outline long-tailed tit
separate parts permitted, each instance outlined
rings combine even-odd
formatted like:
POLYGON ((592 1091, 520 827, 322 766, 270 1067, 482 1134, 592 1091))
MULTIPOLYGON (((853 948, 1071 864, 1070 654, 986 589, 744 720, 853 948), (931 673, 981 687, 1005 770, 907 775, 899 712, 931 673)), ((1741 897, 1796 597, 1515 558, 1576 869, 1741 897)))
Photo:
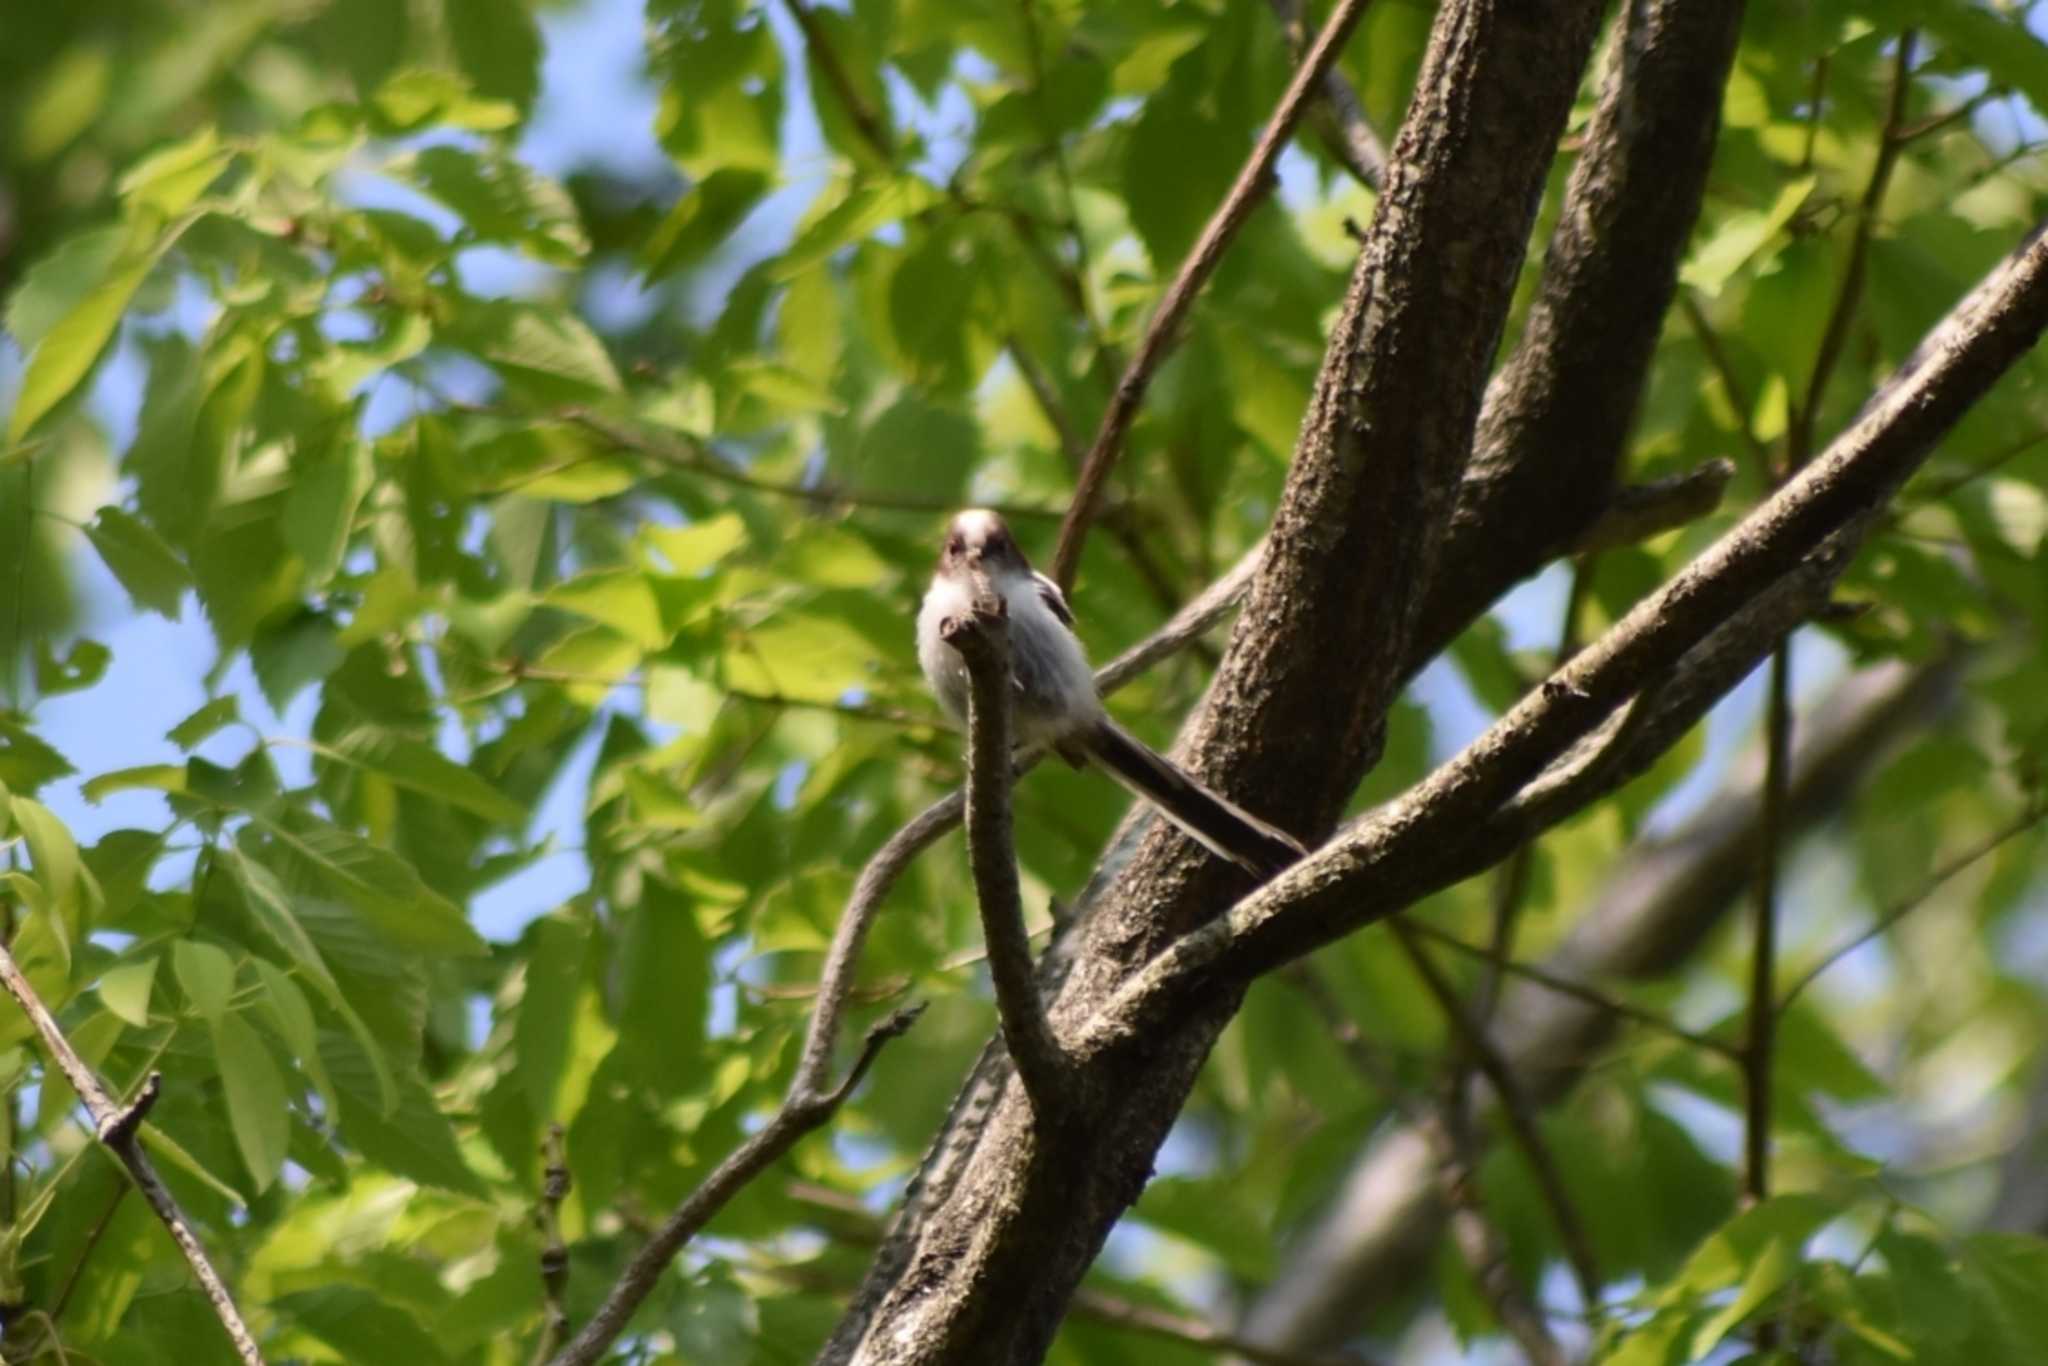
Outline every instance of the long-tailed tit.
POLYGON ((954 516, 916 625, 920 664, 944 711, 964 727, 970 683, 963 660, 941 637, 942 622, 971 613, 976 592, 975 571, 981 571, 1006 604, 1016 695, 1013 724, 1019 746, 1048 745, 1077 767, 1090 758, 1205 847, 1260 876, 1271 876, 1306 853, 1299 841, 1217 794, 1113 722, 1106 714, 1083 649, 1072 630, 1073 614, 1056 584, 1033 569, 998 514, 974 508, 954 516))

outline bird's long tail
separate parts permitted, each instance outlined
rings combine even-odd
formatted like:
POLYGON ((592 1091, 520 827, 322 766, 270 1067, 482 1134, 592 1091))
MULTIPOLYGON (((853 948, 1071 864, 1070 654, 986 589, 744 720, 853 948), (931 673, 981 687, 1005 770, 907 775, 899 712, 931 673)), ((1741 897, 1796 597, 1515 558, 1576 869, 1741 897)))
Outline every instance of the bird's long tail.
POLYGON ((1305 847, 1291 835, 1256 817, 1199 782, 1106 717, 1075 739, 1122 785, 1151 804, 1188 835, 1212 851, 1263 878, 1270 877, 1306 855, 1305 847))

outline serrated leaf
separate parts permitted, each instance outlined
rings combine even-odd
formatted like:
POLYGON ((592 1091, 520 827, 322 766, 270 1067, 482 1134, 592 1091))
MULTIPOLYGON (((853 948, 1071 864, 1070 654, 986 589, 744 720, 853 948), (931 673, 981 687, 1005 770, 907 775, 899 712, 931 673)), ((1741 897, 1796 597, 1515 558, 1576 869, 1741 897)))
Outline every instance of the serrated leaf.
POLYGON ((104 675, 110 656, 107 646, 82 637, 73 641, 65 657, 59 660, 46 639, 37 639, 35 655, 35 682, 39 695, 50 696, 89 688, 104 675))
POLYGON ((394 163, 392 170, 456 212, 474 238, 518 244, 552 266, 575 267, 590 250, 572 198, 559 186, 508 156, 482 154, 458 147, 436 145, 394 163))
POLYGON ((307 587, 317 587, 327 582, 339 567, 360 502, 372 484, 373 470, 369 447, 362 439, 345 435, 303 471, 298 471, 286 498, 282 521, 285 542, 304 561, 307 587))
POLYGON ((353 1285, 331 1285, 309 1290, 301 1290, 278 1297, 273 1307, 294 1325, 338 1353, 340 1360, 355 1362, 400 1362, 431 1366, 449 1360, 428 1330, 399 1304, 353 1285))
POLYGON ((467 350, 496 367, 511 385, 525 389, 533 398, 546 403, 576 402, 621 391, 622 385, 608 352, 590 327, 565 308, 511 301, 467 302, 443 329, 444 340, 467 350))
MULTIPOLYGON (((48 783, 77 771, 60 752, 32 732, 13 714, 0 711, 0 786, 17 792, 33 793, 48 783)), ((0 800, 4 800, 5 792, 0 790, 0 800)))
POLYGON ((305 972, 344 1021, 371 1068, 378 1088, 378 1110, 387 1112, 398 1100, 396 1077, 370 1027, 348 999, 275 875, 264 865, 252 859, 238 845, 228 848, 223 862, 240 887, 257 922, 301 970, 305 972))
POLYGON ((436 956, 482 954, 486 947, 456 906, 427 887, 415 869, 401 857, 335 825, 301 813, 281 819, 254 812, 255 822, 269 837, 259 856, 279 873, 288 889, 296 885, 344 902, 375 924, 395 950, 436 956))
POLYGON ((221 145, 218 134, 210 125, 184 140, 146 156, 129 169, 116 184, 117 192, 131 204, 146 206, 167 219, 186 210, 227 167, 233 154, 221 145))
POLYGON ((322 1031, 320 1054, 341 1102, 338 1128, 344 1141, 365 1158, 402 1177, 463 1194, 484 1197, 487 1190, 462 1157, 451 1126, 425 1085, 415 1075, 405 1074, 397 1078, 395 1103, 386 1114, 376 1100, 379 1079, 369 1058, 351 1040, 332 1031, 322 1031))
POLYGON ((816 612, 787 610, 744 632, 736 632, 722 658, 722 679, 731 689, 764 695, 815 701, 833 701, 850 689, 873 683, 873 667, 880 653, 866 637, 838 617, 816 612))
POLYGON ((166 542, 144 523, 119 507, 101 507, 84 531, 107 567, 138 606, 178 620, 183 592, 193 585, 191 573, 166 542))
POLYGON ((247 1203, 242 1193, 215 1174, 186 1148, 153 1123, 145 1122, 140 1131, 143 1144, 154 1157, 186 1173, 237 1209, 246 1208, 247 1203))
POLYGON ((217 1022, 229 1008, 233 992, 236 971, 233 959, 220 947, 201 941, 182 939, 173 945, 173 966, 178 983, 196 1010, 210 1022, 217 1022))
POLYGON ((319 752, 336 761, 380 775, 396 785, 445 802, 499 825, 523 826, 527 810, 480 777, 425 744, 385 731, 367 728, 350 733, 334 745, 321 747, 319 752))

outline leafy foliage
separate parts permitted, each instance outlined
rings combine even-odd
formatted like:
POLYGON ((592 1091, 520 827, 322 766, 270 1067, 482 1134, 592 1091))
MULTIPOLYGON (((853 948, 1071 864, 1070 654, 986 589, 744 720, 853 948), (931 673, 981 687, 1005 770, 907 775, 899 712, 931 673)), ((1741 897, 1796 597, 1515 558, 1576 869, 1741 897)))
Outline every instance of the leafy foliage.
MULTIPOLYGON (((17 662, 0 730, 1 894, 13 953, 80 1051, 123 1093, 165 1074, 146 1141, 278 1360, 525 1361, 539 1335, 544 1136, 566 1133, 569 1319, 581 1324, 646 1229, 761 1123, 790 1077, 818 966, 861 859, 960 773, 917 674, 907 628, 943 509, 1000 503, 1043 557, 1088 425, 1290 73, 1286 36, 1260 5, 878 3, 775 9, 722 0, 649 0, 635 167, 538 155, 565 15, 512 0, 18 7, 0 65, 12 132, 0 170, 11 403, 0 465, 0 646, 17 662), (176 692, 199 705, 155 734, 139 699, 176 692), (93 733, 118 733, 123 762, 75 762, 93 733), (214 652, 170 651, 147 613, 214 652)), ((1632 1036, 1546 1123, 1613 1296, 1594 1345, 1617 1363, 1694 1360, 1772 1314, 1843 1361, 2031 1361, 2041 1337, 2042 1242, 1975 1231, 1983 1155, 2039 1050, 2038 842, 2020 836, 1787 1018, 1780 1054, 1782 1195, 1738 1212, 1725 1130, 1740 1093, 1728 1060, 1649 1033, 1632 1036)), ((1768 487, 1756 460, 1800 410, 1857 231, 1901 26, 1921 25, 1923 58, 1847 350, 1806 416, 1829 433, 2048 203, 2037 159, 2048 59, 2029 7, 1841 0, 1750 7, 1704 215, 1683 270, 1695 325, 1674 312, 1636 428, 1632 478, 1742 453, 1736 502, 1768 487)), ((1812 658, 1916 661, 1973 641, 1969 696, 1889 765, 1809 854, 1787 952, 1803 965, 1956 851, 2036 800, 2048 741, 2048 407, 2035 361, 1975 409, 1851 574, 1856 614, 1812 658)), ((1307 135, 1215 276, 1145 404, 1081 575, 1085 640, 1100 659, 1138 638, 1258 539, 1268 520, 1371 195, 1307 135)), ((857 1274, 871 1218, 915 1162, 991 1025, 964 859, 944 844, 901 884, 861 963, 858 1024, 915 995, 933 1007, 833 1123, 726 1208, 635 1319, 636 1360, 782 1362, 813 1352, 857 1274)), ((1449 1045, 1441 1016, 1384 933, 1321 954, 1331 996, 1387 1063, 1370 1085, 1303 995, 1262 984, 1217 1053, 1101 1287, 1133 1302, 1208 1310, 1269 1278, 1378 1124, 1429 1091, 1449 1045)), ((14 1162, 0 1183, 0 1296, 36 1358, 205 1363, 228 1351, 170 1245, 98 1151, 12 1003, 0 1008, 14 1162)), ((1557 634, 1541 587, 1475 626, 1401 710, 1369 796, 1385 797, 1525 687, 1557 634)), ((1531 862, 1520 956, 1554 944, 1640 833, 1669 827, 1726 757, 1697 743, 1545 842, 1531 862)), ((1081 886, 1122 803, 1096 776, 1045 769, 1019 787, 1018 851, 1034 908, 1081 886)), ((1370 9, 1340 68, 1391 131, 1419 66, 1430 6, 1385 0, 1370 9)), ((1585 564, 1576 630, 1610 622, 1727 524, 1734 511, 1585 564)), ((1520 1157, 1504 1147, 1479 1176, 1527 1284, 1563 1255, 1520 1157)), ((1742 951, 1726 945, 1639 1001, 1707 1028, 1739 998, 1742 951)), ((1160 744, 1203 682, 1199 651, 1152 670, 1117 709, 1160 744)), ((1054 1353, 1063 1363, 1196 1359, 1078 1316, 1054 1353)), ((1490 888, 1468 884, 1424 908, 1435 925, 1483 941, 1490 888)), ((1501 1331, 1457 1268, 1430 1297, 1468 1339, 1501 1331)))

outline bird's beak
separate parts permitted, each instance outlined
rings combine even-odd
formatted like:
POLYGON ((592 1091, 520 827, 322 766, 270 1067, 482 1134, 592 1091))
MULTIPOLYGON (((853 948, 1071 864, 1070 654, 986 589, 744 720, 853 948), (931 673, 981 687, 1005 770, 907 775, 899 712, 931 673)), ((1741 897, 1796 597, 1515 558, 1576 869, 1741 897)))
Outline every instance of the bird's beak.
POLYGON ((981 547, 976 546, 968 549, 965 554, 965 560, 970 568, 980 568, 984 552, 981 547))

